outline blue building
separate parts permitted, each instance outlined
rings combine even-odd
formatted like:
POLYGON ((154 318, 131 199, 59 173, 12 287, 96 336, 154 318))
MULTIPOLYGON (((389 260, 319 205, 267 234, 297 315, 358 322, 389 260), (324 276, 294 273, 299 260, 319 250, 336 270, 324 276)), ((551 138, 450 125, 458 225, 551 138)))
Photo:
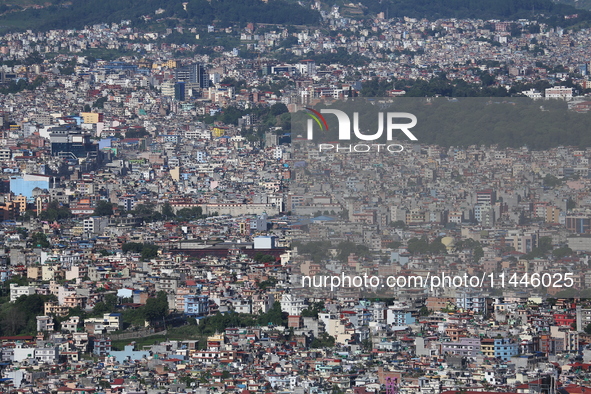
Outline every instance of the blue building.
POLYGON ((113 61, 104 65, 104 69, 111 71, 128 71, 135 72, 138 70, 138 66, 120 61, 113 61))
POLYGON ((209 297, 206 295, 198 295, 190 294, 188 295, 184 295, 184 314, 192 316, 206 316, 209 312, 209 297))
POLYGON ((507 338, 498 338, 494 340, 494 353, 495 357, 499 358, 505 361, 510 360, 512 356, 518 355, 518 344, 513 342, 507 338))
POLYGON ((184 101, 186 96, 186 87, 184 82, 177 82, 175 85, 175 99, 179 101, 184 101))
POLYGON ((142 358, 150 356, 150 351, 134 351, 135 342, 130 345, 126 345, 123 351, 111 351, 110 356, 114 357, 115 361, 119 362, 123 362, 127 360, 141 360, 142 358))
POLYGON ((386 320, 387 324, 391 324, 397 326, 404 326, 416 323, 416 320, 411 311, 403 309, 389 308, 386 313, 386 320))
POLYGON ((193 85, 196 87, 203 89, 209 87, 209 80, 208 75, 204 67, 201 63, 194 63, 176 69, 175 74, 177 81, 182 81, 193 85))
POLYGON ((464 289, 456 292, 456 307, 463 310, 468 311, 472 311, 478 313, 486 313, 488 309, 487 297, 477 292, 470 289, 464 289))
POLYGON ((14 176, 10 178, 10 190, 15 196, 22 195, 29 199, 33 198, 33 190, 36 188, 45 189, 49 190, 50 186, 50 176, 42 175, 25 174, 21 176, 14 176))

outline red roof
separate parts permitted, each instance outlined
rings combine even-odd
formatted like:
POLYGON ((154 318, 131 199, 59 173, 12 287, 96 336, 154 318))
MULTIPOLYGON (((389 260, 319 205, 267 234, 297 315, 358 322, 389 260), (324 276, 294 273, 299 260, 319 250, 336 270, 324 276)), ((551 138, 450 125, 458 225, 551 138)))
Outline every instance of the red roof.
POLYGON ((562 386, 561 391, 565 391, 569 393, 570 394, 587 394, 591 393, 591 388, 574 385, 570 385, 566 386, 562 386))

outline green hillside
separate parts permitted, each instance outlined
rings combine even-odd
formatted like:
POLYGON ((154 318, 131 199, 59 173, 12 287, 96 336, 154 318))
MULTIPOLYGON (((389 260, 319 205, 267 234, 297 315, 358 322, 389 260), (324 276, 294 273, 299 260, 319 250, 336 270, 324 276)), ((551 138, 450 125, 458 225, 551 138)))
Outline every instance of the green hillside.
MULTIPOLYGON (((43 30, 57 28, 80 28, 87 25, 131 20, 135 25, 156 20, 180 20, 193 25, 204 25, 216 22, 223 25, 248 22, 278 24, 317 24, 320 20, 320 13, 286 0, 273 0, 266 3, 260 0, 189 0, 184 8, 182 1, 160 0, 79 0, 71 2, 60 2, 56 0, 40 9, 30 7, 18 12, 11 12, 14 8, 14 1, 0 5, 0 10, 3 14, 0 18, 0 27, 7 29, 26 29, 43 30)), ((19 1, 17 6, 25 6, 24 2, 19 1)))
POLYGON ((522 18, 534 18, 555 24, 570 25, 586 20, 591 20, 591 13, 576 8, 568 4, 559 4, 549 0, 362 0, 361 2, 365 8, 365 14, 376 14, 380 12, 385 12, 389 18, 406 16, 417 18, 427 18, 431 19, 442 18, 463 18, 486 19, 516 20, 522 18), (577 13, 579 18, 563 18, 577 13))
POLYGON ((573 6, 578 9, 591 10, 591 0, 555 0, 556 3, 565 4, 573 6))
MULTIPOLYGON (((136 25, 156 21, 170 21, 171 28, 179 23, 196 26, 217 23, 223 25, 242 24, 250 22, 259 23, 305 25, 317 25, 321 20, 319 12, 310 9, 308 1, 301 5, 292 0, 270 0, 266 2, 259 0, 190 0, 186 3, 176 0, 53 0, 46 2, 38 0, 0 0, 0 30, 26 29, 43 30, 55 28, 80 28, 86 25, 130 20, 136 25)), ((524 18, 534 18, 550 24, 566 27, 583 22, 591 22, 591 12, 578 9, 570 4, 557 3, 550 0, 362 0, 354 5, 348 0, 335 0, 335 2, 324 1, 324 8, 329 9, 333 4, 340 5, 343 16, 357 18, 372 17, 383 11, 388 17, 443 18, 467 18, 513 20, 524 18)), ((591 0, 560 0, 584 7, 591 0)))

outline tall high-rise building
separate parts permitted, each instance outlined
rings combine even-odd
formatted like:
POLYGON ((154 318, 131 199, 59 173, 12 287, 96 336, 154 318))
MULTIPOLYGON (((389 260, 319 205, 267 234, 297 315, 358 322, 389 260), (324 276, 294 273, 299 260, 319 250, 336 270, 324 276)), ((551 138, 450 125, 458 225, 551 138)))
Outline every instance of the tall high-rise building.
POLYGON ((50 136, 51 156, 58 156, 63 158, 76 160, 80 158, 96 157, 98 153, 98 144, 94 143, 90 139, 90 134, 86 133, 82 130, 77 128, 73 128, 66 126, 62 126, 58 127, 54 127, 50 129, 50 136))
POLYGON ((203 65, 199 63, 192 64, 177 68, 175 76, 177 81, 182 81, 195 86, 192 87, 205 88, 209 88, 209 82, 208 75, 203 65))
POLYGON ((175 94, 174 96, 176 100, 180 101, 184 101, 185 99, 186 92, 185 87, 185 82, 177 82, 175 85, 175 94))

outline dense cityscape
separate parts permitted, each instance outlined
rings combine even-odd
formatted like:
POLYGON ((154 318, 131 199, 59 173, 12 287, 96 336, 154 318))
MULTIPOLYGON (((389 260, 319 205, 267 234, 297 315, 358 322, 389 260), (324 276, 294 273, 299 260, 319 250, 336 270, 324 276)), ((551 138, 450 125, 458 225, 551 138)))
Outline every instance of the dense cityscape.
MULTIPOLYGON (((590 393, 591 361, 591 140, 585 130, 531 130, 490 143, 477 123, 472 133, 445 138, 416 131, 418 141, 400 140, 401 152, 368 154, 333 149, 318 151, 291 119, 293 115, 323 103, 368 98, 390 103, 415 96, 426 106, 472 96, 506 107, 534 101, 542 119, 557 106, 585 121, 591 106, 591 29, 567 23, 574 13, 553 24, 537 19, 506 20, 391 18, 384 11, 368 18, 361 4, 326 6, 318 2, 308 7, 322 18, 315 24, 217 23, 192 27, 170 16, 155 28, 129 20, 70 29, 7 31, 0 36, 0 167, 0 391, 8 393, 84 394, 237 393, 351 394, 522 393, 590 393), (381 285, 350 285, 358 278, 376 278, 381 285)), ((159 20, 166 12, 158 8, 145 21, 159 20)))

